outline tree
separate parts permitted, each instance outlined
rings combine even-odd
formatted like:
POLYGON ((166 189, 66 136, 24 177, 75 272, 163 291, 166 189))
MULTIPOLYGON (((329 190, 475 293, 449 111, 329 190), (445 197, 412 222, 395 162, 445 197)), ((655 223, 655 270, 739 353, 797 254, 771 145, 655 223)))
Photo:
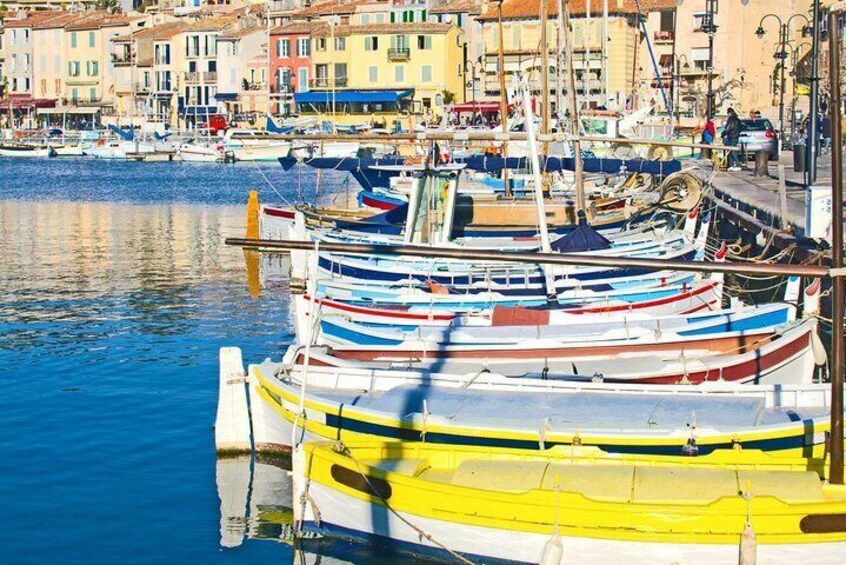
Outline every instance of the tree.
MULTIPOLYGON (((829 69, 829 49, 825 48, 820 50, 818 68, 820 81, 819 82, 819 92, 821 97, 831 99, 831 85, 829 69)), ((843 56, 846 52, 841 44, 838 56, 839 61, 841 84, 841 92, 846 86, 846 61, 843 56)))
POLYGON ((98 10, 102 10, 113 14, 122 13, 122 8, 119 0, 97 0, 96 7, 98 10))

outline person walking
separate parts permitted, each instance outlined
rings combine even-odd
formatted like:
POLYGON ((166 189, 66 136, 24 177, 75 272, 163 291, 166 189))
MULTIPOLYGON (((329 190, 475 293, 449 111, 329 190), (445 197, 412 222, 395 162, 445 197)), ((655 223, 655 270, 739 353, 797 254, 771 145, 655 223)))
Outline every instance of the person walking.
POLYGON ((826 113, 822 118, 820 128, 819 130, 821 138, 821 154, 828 154, 831 150, 832 123, 830 114, 826 113))
MULTIPOLYGON (((709 117, 706 121, 702 134, 702 144, 707 145, 713 144, 716 134, 716 129, 713 120, 709 117)), ((700 158, 704 159, 707 158, 711 158, 712 154, 711 150, 703 148, 700 154, 700 158)))
MULTIPOLYGON (((731 147, 737 147, 739 143, 739 139, 742 128, 742 124, 733 108, 728 108, 728 117, 722 135, 725 145, 731 147)), ((728 157, 728 171, 735 172, 741 170, 740 165, 740 157, 737 151, 730 151, 728 157)))

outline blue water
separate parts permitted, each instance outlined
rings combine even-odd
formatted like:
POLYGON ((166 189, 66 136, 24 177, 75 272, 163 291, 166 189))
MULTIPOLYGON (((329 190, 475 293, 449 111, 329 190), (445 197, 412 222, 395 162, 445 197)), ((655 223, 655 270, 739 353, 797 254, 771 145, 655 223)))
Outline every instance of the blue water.
MULTIPOLYGON (((279 354, 291 337, 286 283, 264 288, 256 299, 249 296, 242 251, 222 245, 225 237, 243 235, 245 222, 243 206, 248 189, 258 188, 266 201, 315 197, 315 175, 295 173, 284 178, 278 166, 112 162, 83 159, 0 160, 0 454, 0 563, 141 563, 218 562, 291 563, 290 545, 248 538, 238 547, 223 549, 220 544, 220 504, 216 485, 213 428, 217 396, 218 348, 230 345, 242 347, 247 363, 279 354)), ((327 175, 323 180, 337 188, 343 177, 327 175)))

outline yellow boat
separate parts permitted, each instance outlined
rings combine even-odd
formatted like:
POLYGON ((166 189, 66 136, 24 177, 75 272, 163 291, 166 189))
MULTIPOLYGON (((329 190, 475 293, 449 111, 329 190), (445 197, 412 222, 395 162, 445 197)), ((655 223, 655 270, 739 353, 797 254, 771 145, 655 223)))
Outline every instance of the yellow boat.
POLYGON ((403 553, 455 560, 456 556, 473 563, 597 563, 654 564, 788 563, 841 564, 846 562, 846 487, 827 484, 800 459, 777 458, 759 451, 720 451, 694 458, 605 454, 594 448, 562 446, 543 452, 464 447, 451 449, 427 443, 317 442, 300 446, 293 455, 294 517, 301 530, 362 540, 403 553))

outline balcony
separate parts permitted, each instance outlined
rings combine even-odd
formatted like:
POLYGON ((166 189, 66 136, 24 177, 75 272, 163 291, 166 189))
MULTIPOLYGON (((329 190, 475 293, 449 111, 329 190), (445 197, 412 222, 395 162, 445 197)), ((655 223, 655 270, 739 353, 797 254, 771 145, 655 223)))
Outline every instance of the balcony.
POLYGON ((111 59, 112 63, 116 66, 129 66, 132 62, 132 58, 131 53, 125 52, 123 53, 111 53, 111 59))
POLYGON ((656 44, 661 43, 666 43, 673 42, 675 38, 674 32, 670 30, 665 31, 656 31, 654 35, 654 41, 656 44))
POLYGON ((211 83, 217 81, 217 74, 215 71, 211 71, 203 72, 194 71, 185 73, 185 79, 186 83, 211 83))
POLYGON ((137 82, 134 84, 133 91, 136 93, 145 94, 150 93, 152 88, 151 85, 141 82, 137 82))
POLYGON ((333 79, 326 77, 318 77, 309 80, 309 88, 329 88, 334 87, 339 88, 346 87, 348 82, 347 77, 340 77, 333 79))
POLYGON ((389 48, 388 53, 388 61, 408 61, 410 58, 410 48, 389 48))
POLYGON ((99 77, 97 76, 93 77, 80 75, 81 76, 72 76, 67 78, 66 84, 70 86, 78 86, 95 85, 99 83, 99 77))

